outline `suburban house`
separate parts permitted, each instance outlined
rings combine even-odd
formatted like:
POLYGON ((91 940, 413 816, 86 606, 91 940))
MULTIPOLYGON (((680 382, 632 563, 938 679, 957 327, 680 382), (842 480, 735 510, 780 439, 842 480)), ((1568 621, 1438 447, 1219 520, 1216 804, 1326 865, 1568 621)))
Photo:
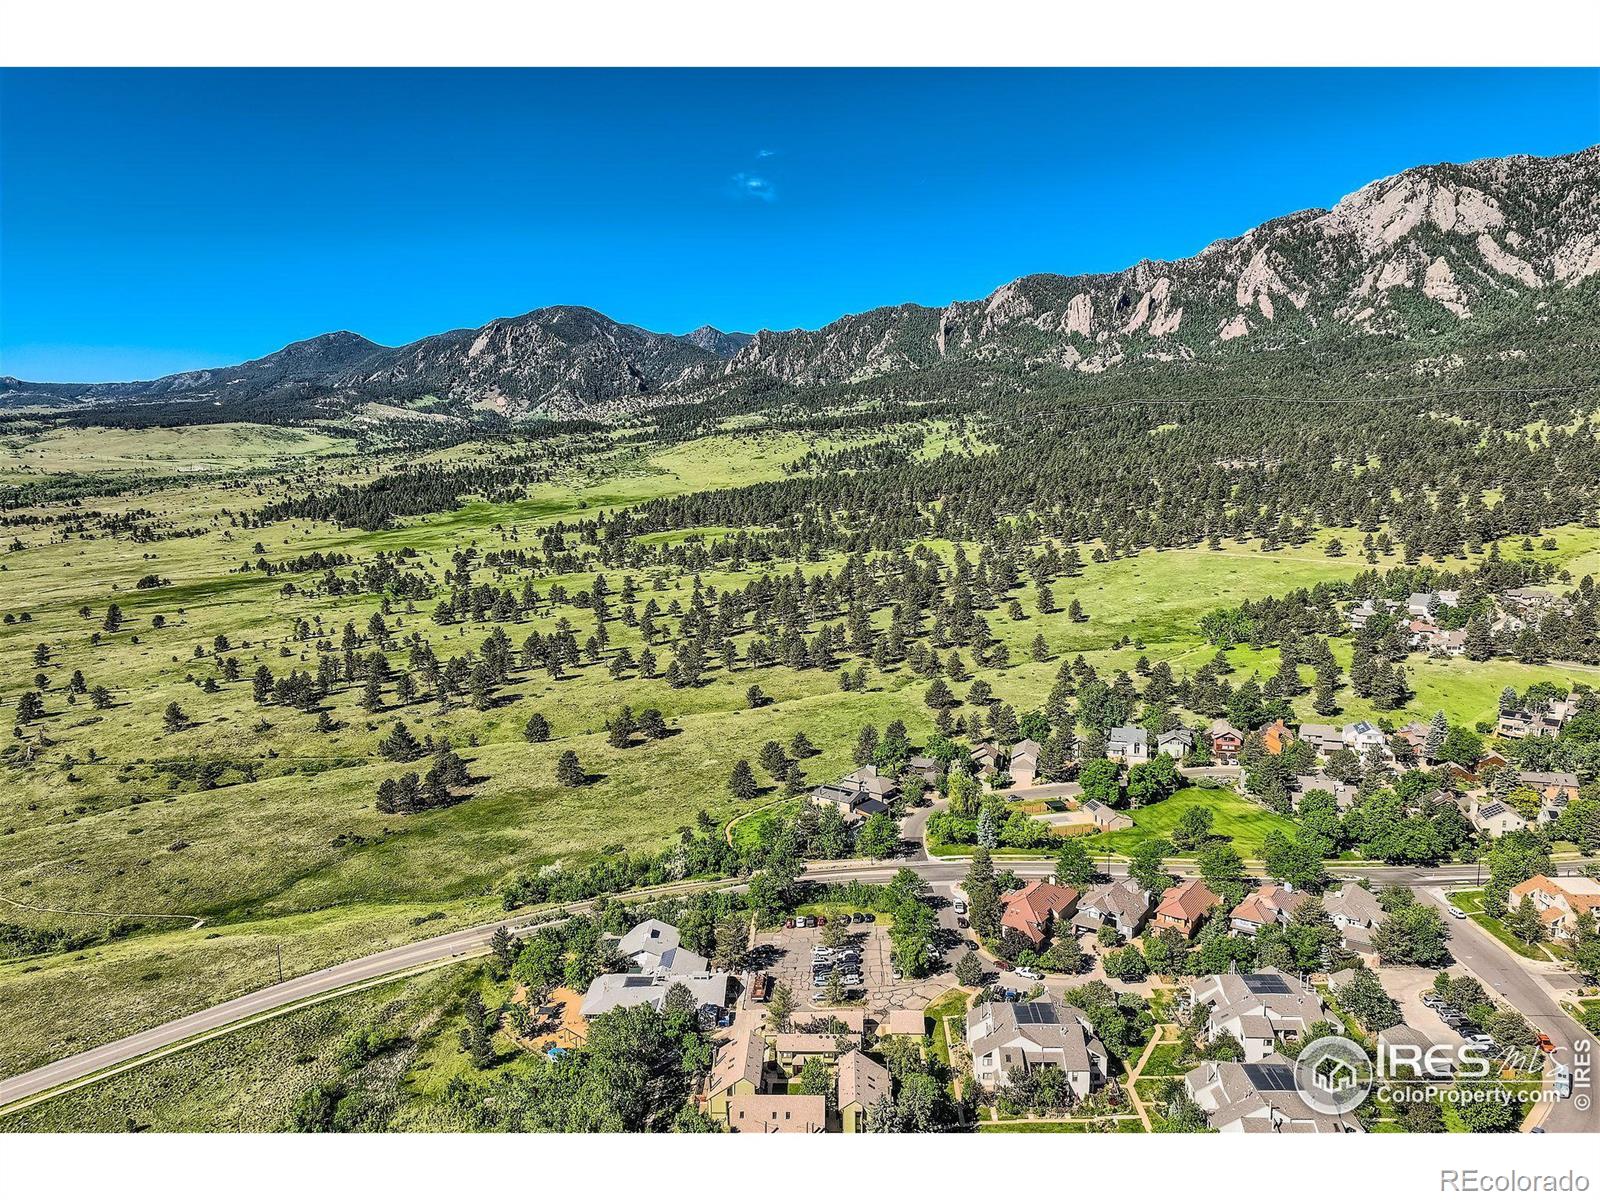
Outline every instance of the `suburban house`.
POLYGON ((736 1098, 748 1098, 760 1092, 763 1084, 767 1047, 759 1026, 750 1026, 742 1033, 718 1047, 703 1093, 702 1101, 706 1114, 718 1120, 727 1121, 729 1102, 736 1098))
POLYGON ((1236 765, 1244 740, 1244 734, 1224 719, 1218 718, 1209 726, 1207 734, 1213 759, 1220 765, 1236 765))
POLYGON ((1014 787, 1033 787, 1036 781, 1038 770, 1038 760, 1043 748, 1039 743, 1031 739, 1023 739, 1012 746, 1008 771, 1014 787))
POLYGON ((980 777, 996 772, 1005 760, 1005 753, 1001 747, 991 742, 980 742, 971 750, 970 761, 973 772, 980 777))
POLYGON ((1275 1056, 1255 1063, 1206 1062, 1190 1070, 1183 1078, 1187 1093, 1208 1115, 1208 1124, 1219 1131, 1257 1133, 1275 1132, 1302 1133, 1364 1132, 1353 1116, 1327 1116, 1311 1108, 1296 1087, 1291 1063, 1275 1056))
POLYGON ((1274 1055, 1285 1037, 1302 1037, 1313 1024, 1326 1016, 1319 994, 1293 978, 1273 970, 1256 973, 1213 975, 1197 981, 1190 990, 1191 1003, 1211 1005, 1206 1030, 1208 1039, 1230 1033, 1243 1049, 1245 1063, 1258 1063, 1274 1055))
POLYGON ((1267 753, 1279 756, 1294 740, 1294 736, 1284 721, 1280 717, 1261 729, 1260 733, 1263 746, 1267 753))
POLYGON ((1363 720, 1345 726, 1341 732, 1344 745, 1363 758, 1371 751, 1375 750, 1386 758, 1390 753, 1386 736, 1380 728, 1370 722, 1363 720))
POLYGON ((1514 909, 1524 897, 1531 897, 1545 927, 1552 935, 1561 936, 1570 932, 1580 911, 1588 910, 1600 919, 1600 881, 1586 876, 1562 876, 1554 878, 1539 874, 1511 888, 1508 903, 1514 909))
POLYGON ((1323 906, 1333 923, 1340 931, 1345 948, 1362 953, 1370 951, 1372 947, 1372 932, 1385 915, 1374 895, 1366 888, 1354 882, 1346 882, 1339 891, 1323 896, 1323 906))
POLYGON ((1345 783, 1325 775, 1297 776, 1289 789, 1290 798, 1298 806, 1309 792, 1316 790, 1326 791, 1333 796, 1337 807, 1341 812, 1353 806, 1358 794, 1358 789, 1352 784, 1345 783))
POLYGON ((736 1133, 825 1133, 827 1124, 827 1098, 822 1095, 790 1094, 758 1094, 735 1096, 729 1100, 724 1119, 730 1131, 736 1133))
POLYGON ((601 975, 594 979, 586 993, 581 1008, 582 1015, 588 1020, 619 1007, 648 1004, 659 1012, 663 1009, 669 990, 680 984, 688 990, 701 1014, 715 1022, 728 1006, 728 995, 732 978, 727 972, 702 972, 688 974, 666 973, 625 973, 601 975))
POLYGON ((1073 918, 1074 930, 1093 931, 1105 924, 1111 924, 1124 939, 1131 939, 1137 935, 1146 922, 1151 909, 1151 896, 1132 877, 1091 887, 1081 898, 1073 918))
POLYGON ((923 1009, 891 1009, 877 1022, 876 1037, 896 1036, 922 1037, 926 1030, 926 1019, 923 1009))
POLYGON ((880 774, 875 766, 868 764, 847 775, 836 784, 818 786, 810 795, 814 803, 834 806, 847 822, 853 823, 875 814, 889 811, 889 806, 899 793, 898 781, 889 776, 880 774))
POLYGON ((1000 925, 1003 930, 1011 930, 1027 940, 1036 950, 1042 948, 1050 938, 1057 922, 1070 918, 1080 897, 1076 889, 1041 880, 1034 880, 1018 890, 1003 894, 1000 898, 1001 910, 1000 925))
POLYGON ((617 952, 620 957, 631 959, 641 973, 690 975, 708 972, 709 964, 705 958, 682 947, 680 931, 675 927, 660 921, 644 921, 618 939, 617 952))
POLYGON ((1271 883, 1264 883, 1244 898, 1230 913, 1230 925, 1235 930, 1253 933, 1271 924, 1287 924, 1291 916, 1309 897, 1308 893, 1294 891, 1290 886, 1271 883))
POLYGON ((1569 803, 1579 798, 1579 781, 1575 774, 1563 771, 1547 772, 1524 771, 1518 774, 1518 784, 1531 788, 1538 793, 1542 802, 1541 820, 1554 820, 1569 803))
POLYGON ((1420 635, 1419 642, 1421 648, 1431 653, 1441 653, 1451 657, 1460 657, 1466 652, 1466 632, 1462 629, 1448 630, 1436 629, 1420 635))
POLYGON ((1166 889, 1155 911, 1152 923, 1156 929, 1169 928, 1177 929, 1187 938, 1192 937, 1205 916, 1222 900, 1200 880, 1189 880, 1166 889))
POLYGON ((1106 758, 1130 765, 1148 762, 1151 757, 1149 737, 1147 730, 1137 726, 1120 726, 1110 730, 1107 737, 1106 758))
POLYGON ((865 1132, 867 1114, 872 1105, 881 1098, 890 1095, 891 1079, 888 1068, 874 1061, 858 1050, 853 1049, 839 1059, 837 1078, 837 1098, 841 1133, 865 1132))
POLYGON ((1347 614, 1351 627, 1358 630, 1364 628, 1371 618, 1382 613, 1398 613, 1403 607, 1398 601, 1387 599, 1376 599, 1368 598, 1351 607, 1347 614))
POLYGON ((921 778, 930 787, 936 786, 940 777, 944 773, 942 764, 937 760, 924 756, 912 756, 907 762, 907 769, 909 773, 921 778))
POLYGON ((1406 612, 1414 618, 1427 618, 1432 616, 1439 603, 1438 597, 1431 593, 1413 593, 1408 598, 1406 605, 1406 612))
POLYGON ((1569 696, 1565 699, 1551 702, 1546 708, 1536 711, 1524 709, 1501 711, 1498 716, 1496 731, 1499 736, 1516 739, 1543 736, 1555 737, 1576 712, 1578 707, 1575 699, 1569 696))
POLYGON ((1195 742, 1194 732, 1184 726, 1159 734, 1156 744, 1158 754, 1166 754, 1176 761, 1180 761, 1193 750, 1195 742))
POLYGON ((1333 725, 1317 723, 1305 723, 1300 726, 1299 733, 1300 739, 1309 743, 1317 754, 1325 758, 1343 747, 1344 742, 1342 731, 1333 725))
POLYGON ((1492 837, 1497 837, 1511 831, 1525 828, 1528 823, 1513 807, 1504 801, 1490 797, 1477 800, 1469 815, 1470 821, 1479 832, 1492 837))
POLYGON ((1082 1098, 1106 1078, 1109 1057, 1081 1010, 1044 1001, 1013 1003, 987 1001, 970 1010, 967 1022, 967 1038, 976 1082, 987 1089, 1006 1085, 1015 1076, 1053 1063, 1066 1074, 1073 1097, 1082 1098))
POLYGON ((1105 831, 1114 831, 1133 827, 1134 821, 1127 814, 1114 809, 1100 801, 1091 799, 1083 802, 1081 809, 1089 814, 1098 828, 1105 831))

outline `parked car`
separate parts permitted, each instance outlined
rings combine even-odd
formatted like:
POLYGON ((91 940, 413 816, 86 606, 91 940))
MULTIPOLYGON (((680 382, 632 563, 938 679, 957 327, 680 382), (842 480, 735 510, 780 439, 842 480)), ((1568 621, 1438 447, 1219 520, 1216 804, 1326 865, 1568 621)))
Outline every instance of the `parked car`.
POLYGON ((792 929, 796 927, 796 920, 793 918, 787 918, 784 922, 784 928, 788 929, 792 929))
POLYGON ((1556 1049, 1555 1043, 1547 1034, 1540 1032, 1536 1034, 1536 1044, 1539 1050, 1546 1055, 1553 1054, 1556 1049))
POLYGON ((1033 981, 1040 981, 1043 977, 1039 972, 1029 967, 1018 967, 1015 972, 1019 977, 1033 981))
POLYGON ((1570 1097, 1572 1090, 1572 1073, 1566 1066, 1558 1064, 1554 1076, 1554 1091, 1557 1098, 1564 1099, 1570 1097))
POLYGON ((1467 915, 1462 909, 1454 905, 1450 905, 1447 909, 1450 916, 1455 919, 1460 920, 1466 919, 1467 915))
POLYGON ((773 979, 770 975, 763 973, 758 973, 753 982, 751 992, 751 997, 754 1002, 764 1002, 769 999, 774 983, 773 979))
POLYGON ((1004 1000, 1008 1003, 1015 1002, 1020 994, 1014 989, 1006 988, 1003 993, 1004 1000))
POLYGON ((969 920, 964 916, 957 915, 957 924, 958 928, 963 929, 969 928, 969 920))
POLYGON ((823 915, 819 915, 814 918, 816 925, 821 926, 826 926, 828 922, 828 918, 823 915))
POLYGON ((871 912, 866 912, 864 915, 867 924, 875 923, 876 919, 875 913, 871 912))
POLYGON ((858 924, 867 922, 867 914, 863 912, 857 912, 852 915, 851 921, 858 924))
POLYGON ((954 901, 953 908, 954 912, 959 915, 964 915, 967 911, 967 905, 965 901, 958 899, 954 901))

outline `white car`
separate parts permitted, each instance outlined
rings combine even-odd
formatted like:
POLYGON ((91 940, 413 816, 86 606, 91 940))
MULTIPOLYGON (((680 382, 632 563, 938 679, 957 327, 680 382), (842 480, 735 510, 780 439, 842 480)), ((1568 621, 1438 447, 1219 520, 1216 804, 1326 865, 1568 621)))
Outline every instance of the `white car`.
POLYGON ((956 915, 965 915, 967 911, 967 905, 965 901, 959 899, 954 901, 953 908, 956 915))
POLYGON ((1042 975, 1037 971, 1028 967, 1017 967, 1014 973, 1020 977, 1032 981, 1038 981, 1042 979, 1042 975))
POLYGON ((1463 910, 1456 906, 1450 905, 1447 909, 1450 916, 1455 919, 1460 920, 1466 919, 1467 915, 1463 910))

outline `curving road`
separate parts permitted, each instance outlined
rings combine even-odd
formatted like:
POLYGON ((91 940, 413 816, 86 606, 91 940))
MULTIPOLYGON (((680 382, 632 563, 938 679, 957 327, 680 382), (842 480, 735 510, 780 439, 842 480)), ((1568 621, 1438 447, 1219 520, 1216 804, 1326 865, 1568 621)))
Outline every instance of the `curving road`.
MULTIPOLYGON (((517 915, 383 951, 290 979, 0 1081, 0 1111, 132 1066, 247 1023, 383 980, 487 952, 490 937, 501 925, 518 934, 593 908, 593 901, 517 915)), ((1529 1017, 1533 1023, 1556 1039, 1568 1061, 1587 1035, 1561 1011, 1553 993, 1509 951, 1470 922, 1450 922, 1464 963, 1529 1017)), ((884 882, 904 866, 934 885, 962 881, 968 869, 967 861, 914 859, 875 863, 858 861, 816 864, 803 877, 816 882, 884 882)), ((1431 868, 1332 866, 1333 875, 1366 877, 1376 884, 1399 883, 1423 889, 1473 882, 1477 868, 1454 866, 1431 868)), ((1592 1084, 1574 1091, 1572 1101, 1556 1106, 1544 1123, 1546 1129, 1597 1129, 1594 1110, 1580 1111, 1578 1097, 1587 1105, 1592 1084)), ((642 900, 708 888, 742 890, 743 884, 697 883, 630 892, 629 897, 642 900)), ((1051 859, 1003 859, 995 864, 1025 877, 1042 877, 1054 870, 1051 859)), ((1114 875, 1123 873, 1123 864, 1107 864, 1114 875)))

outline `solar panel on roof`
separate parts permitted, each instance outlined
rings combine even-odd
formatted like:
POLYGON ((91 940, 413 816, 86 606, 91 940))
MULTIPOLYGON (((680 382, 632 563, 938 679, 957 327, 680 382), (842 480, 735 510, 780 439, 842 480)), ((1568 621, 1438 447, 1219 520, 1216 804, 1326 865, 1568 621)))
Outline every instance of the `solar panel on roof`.
POLYGON ((1255 1089, 1262 1092, 1279 1091, 1293 1091, 1296 1087, 1293 1072, 1289 1067, 1281 1064, 1257 1064, 1246 1064, 1243 1068, 1247 1078, 1255 1089))
POLYGON ((1017 1020, 1019 1024, 1055 1024, 1059 1021, 1052 1005, 1041 1003, 1024 1003, 1016 1005, 1017 1020))
POLYGON ((1260 995, 1281 995, 1290 994, 1290 989, 1286 980, 1280 976, 1268 974, 1244 974, 1243 978, 1249 991, 1253 994, 1260 995))

